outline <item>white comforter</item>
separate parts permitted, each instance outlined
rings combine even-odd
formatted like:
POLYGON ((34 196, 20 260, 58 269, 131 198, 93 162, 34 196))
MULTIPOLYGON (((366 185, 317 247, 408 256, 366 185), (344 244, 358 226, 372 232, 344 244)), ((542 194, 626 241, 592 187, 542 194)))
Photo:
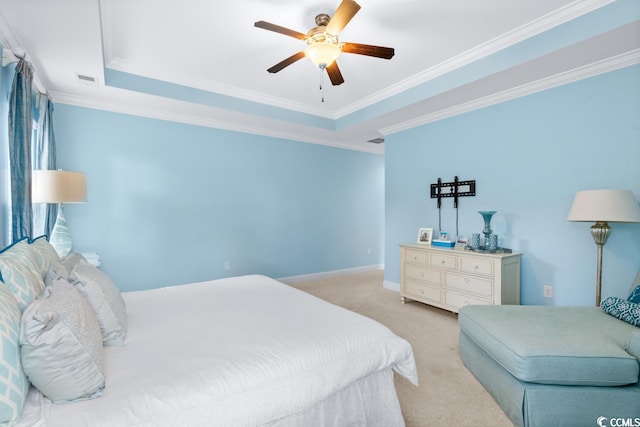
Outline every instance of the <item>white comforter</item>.
POLYGON ((97 399, 66 404, 52 404, 33 392, 25 409, 25 421, 50 427, 103 426, 226 425, 230 426, 259 425, 288 416, 317 403, 353 382, 390 367, 417 384, 416 368, 410 345, 381 324, 263 276, 253 275, 144 291, 123 293, 128 315, 128 334, 124 346, 104 348, 106 385, 103 396, 97 399))

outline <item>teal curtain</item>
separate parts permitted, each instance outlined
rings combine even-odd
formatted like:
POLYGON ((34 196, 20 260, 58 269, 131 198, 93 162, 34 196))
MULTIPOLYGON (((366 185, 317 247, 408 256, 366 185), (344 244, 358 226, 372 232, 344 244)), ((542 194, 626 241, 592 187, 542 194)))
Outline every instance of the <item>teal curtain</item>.
MULTIPOLYGON (((56 170, 56 146, 52 123, 53 104, 47 96, 42 94, 37 94, 37 123, 33 137, 32 166, 34 170, 56 170)), ((56 220, 57 210, 57 204, 53 204, 37 203, 32 206, 33 216, 33 222, 32 237, 37 237, 43 235, 50 235, 56 220)))
POLYGON ((11 189, 11 235, 13 243, 25 237, 31 237, 32 231, 31 182, 31 157, 32 117, 32 88, 33 72, 30 64, 21 58, 16 67, 9 102, 9 158, 11 189))

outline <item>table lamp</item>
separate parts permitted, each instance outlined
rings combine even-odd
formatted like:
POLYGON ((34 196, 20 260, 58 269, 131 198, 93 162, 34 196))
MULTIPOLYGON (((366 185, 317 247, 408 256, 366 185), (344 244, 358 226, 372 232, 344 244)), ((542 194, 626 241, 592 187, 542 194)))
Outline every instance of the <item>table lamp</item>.
POLYGON ((596 306, 600 306, 601 296, 602 266, 602 249, 607 240, 611 230, 607 222, 617 222, 636 223, 640 222, 640 208, 631 191, 627 190, 615 190, 606 189, 602 190, 577 191, 574 201, 567 218, 568 221, 596 222, 591 228, 591 233, 597 248, 596 306))
POLYGON ((84 173, 57 170, 34 170, 32 173, 32 203, 57 203, 58 207, 57 216, 49 241, 60 257, 64 257, 70 252, 72 245, 71 235, 65 219, 63 207, 64 203, 82 203, 87 201, 86 178, 84 173))

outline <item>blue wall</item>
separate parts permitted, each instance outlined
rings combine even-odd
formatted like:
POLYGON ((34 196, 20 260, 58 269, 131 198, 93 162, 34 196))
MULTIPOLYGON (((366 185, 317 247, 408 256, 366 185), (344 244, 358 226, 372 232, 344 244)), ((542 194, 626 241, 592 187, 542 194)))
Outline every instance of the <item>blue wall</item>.
MULTIPOLYGON (((576 191, 603 188, 630 189, 640 200, 640 66, 637 65, 388 136, 385 142, 386 198, 385 281, 399 283, 399 243, 416 241, 418 227, 439 227, 436 201, 428 196, 429 186, 440 177, 446 182, 457 176, 462 180, 475 179, 477 183, 476 197, 461 198, 459 205, 459 234, 467 236, 482 229, 483 222, 478 210, 497 210, 491 226, 499 236, 501 245, 524 253, 522 269, 522 304, 593 305, 595 297, 596 248, 589 231, 590 223, 567 223, 566 218, 576 191), (553 300, 543 298, 543 285, 554 286, 553 300)), ((633 279, 640 268, 640 224, 612 224, 612 232, 604 249, 602 298, 611 295, 626 297, 633 279)), ((452 199, 444 199, 442 205, 442 228, 454 236, 456 225, 452 199)))
POLYGON ((66 206, 65 211, 77 251, 95 251, 100 255, 103 268, 123 290, 142 289, 243 274, 259 273, 278 278, 383 264, 384 245, 384 158, 379 155, 189 125, 77 107, 57 103, 54 116, 59 168, 87 173, 88 204, 66 206), (230 261, 232 270, 224 271, 224 261, 230 261))

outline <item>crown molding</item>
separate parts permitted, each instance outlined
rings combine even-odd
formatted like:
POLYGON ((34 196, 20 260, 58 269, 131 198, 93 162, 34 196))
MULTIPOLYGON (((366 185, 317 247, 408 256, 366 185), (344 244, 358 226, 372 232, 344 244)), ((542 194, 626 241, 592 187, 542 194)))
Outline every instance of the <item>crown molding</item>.
POLYGON ((307 104, 293 102, 285 99, 226 85, 218 84, 214 82, 195 79, 188 79, 170 74, 150 73, 146 70, 138 70, 130 63, 122 58, 110 57, 112 49, 109 45, 109 38, 104 36, 105 26, 103 21, 108 14, 101 3, 101 32, 104 60, 107 68, 160 80, 258 103, 336 120, 415 87, 513 45, 614 2, 616 0, 577 0, 548 14, 464 52, 448 60, 377 92, 343 108, 333 111, 312 107, 307 104))
POLYGON ((33 84, 38 91, 39 92, 44 95, 48 94, 47 88, 40 77, 41 74, 35 65, 31 60, 27 52, 25 52, 20 41, 17 38, 8 24, 6 18, 0 10, 0 43, 4 49, 9 50, 14 57, 18 58, 18 55, 22 56, 30 64, 33 71, 33 84))
MULTIPOLYGON (((49 94, 55 103, 66 104, 81 107, 162 120, 244 133, 321 145, 382 155, 384 148, 374 144, 358 145, 340 142, 337 138, 325 138, 313 136, 315 130, 311 129, 306 132, 302 131, 284 130, 282 126, 265 127, 253 125, 251 121, 246 118, 247 114, 241 113, 246 119, 236 122, 231 120, 222 120, 211 118, 213 114, 206 116, 186 113, 177 105, 181 102, 176 102, 177 107, 172 111, 159 109, 153 101, 156 97, 152 95, 144 95, 151 98, 146 102, 134 103, 130 101, 122 102, 107 101, 103 99, 53 92, 49 94)), ((215 112, 215 107, 202 107, 211 111, 215 112)))
POLYGON ((519 86, 495 93, 491 95, 460 104, 387 127, 378 130, 385 136, 468 112, 508 101, 581 80, 640 63, 640 48, 631 51, 551 76, 519 86))
MULTIPOLYGON (((177 108, 173 111, 159 109, 153 101, 157 97, 150 95, 145 95, 150 101, 137 103, 105 101, 101 99, 54 92, 50 94, 54 102, 107 111, 219 129, 316 144, 377 154, 384 154, 384 147, 370 144, 364 146, 341 143, 335 138, 325 138, 313 136, 315 130, 304 132, 285 130, 281 127, 268 127, 252 125, 250 120, 235 121, 214 119, 210 115, 206 116, 184 113, 184 109, 177 108)), ((525 84, 460 104, 377 130, 384 136, 458 115, 525 96, 580 80, 640 63, 640 48, 629 52, 525 84)), ((201 107, 214 111, 214 107, 201 107)))
POLYGON ((316 108, 303 103, 299 103, 253 91, 228 85, 218 83, 213 81, 193 78, 187 79, 183 76, 172 73, 162 72, 150 72, 134 66, 131 62, 121 58, 110 58, 106 67, 113 70, 131 74, 164 82, 217 94, 228 96, 235 98, 266 105, 272 107, 276 107, 324 118, 336 120, 335 113, 327 109, 316 108))
POLYGON ((616 0, 577 0, 569 4, 537 19, 475 47, 406 79, 372 95, 362 99, 357 102, 336 111, 336 116, 340 118, 410 89, 495 53, 556 27, 609 4, 616 0))
POLYGON ((5 48, 11 50, 15 48, 20 46, 20 45, 15 35, 8 24, 6 18, 0 8, 0 44, 5 48))

